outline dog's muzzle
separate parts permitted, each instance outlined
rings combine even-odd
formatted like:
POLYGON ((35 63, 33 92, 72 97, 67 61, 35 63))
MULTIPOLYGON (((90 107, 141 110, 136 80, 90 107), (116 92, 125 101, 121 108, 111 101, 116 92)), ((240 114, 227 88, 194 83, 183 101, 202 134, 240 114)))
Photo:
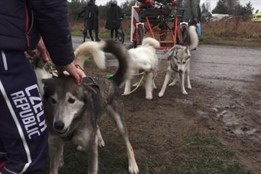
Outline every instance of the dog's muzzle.
POLYGON ((59 134, 63 135, 67 133, 69 129, 67 127, 65 130, 65 126, 63 122, 62 121, 58 121, 56 122, 55 122, 53 126, 55 131, 59 134))

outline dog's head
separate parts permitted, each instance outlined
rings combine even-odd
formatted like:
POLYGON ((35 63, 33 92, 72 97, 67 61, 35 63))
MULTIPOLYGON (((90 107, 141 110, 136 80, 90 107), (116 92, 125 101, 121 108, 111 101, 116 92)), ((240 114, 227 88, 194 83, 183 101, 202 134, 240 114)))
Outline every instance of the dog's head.
POLYGON ((66 137, 72 134, 76 128, 84 122, 90 126, 96 126, 97 122, 97 115, 99 115, 101 109, 101 105, 98 86, 90 80, 85 79, 81 85, 76 85, 72 78, 68 76, 64 76, 62 77, 54 78, 43 80, 44 86, 44 94, 43 101, 45 109, 45 113, 48 124, 54 132, 63 137, 66 137))
POLYGON ((170 49, 167 53, 168 57, 169 62, 170 60, 170 65, 173 70, 179 72, 185 72, 186 67, 188 63, 190 60, 191 55, 188 47, 179 45, 176 45, 170 49))

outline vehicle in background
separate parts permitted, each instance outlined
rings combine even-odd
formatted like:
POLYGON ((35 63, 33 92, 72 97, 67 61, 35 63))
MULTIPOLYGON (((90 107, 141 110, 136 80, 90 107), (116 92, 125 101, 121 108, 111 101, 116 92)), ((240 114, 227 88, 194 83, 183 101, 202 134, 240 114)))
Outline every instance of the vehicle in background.
POLYGON ((255 13, 252 18, 252 21, 255 22, 261 22, 261 13, 255 13))

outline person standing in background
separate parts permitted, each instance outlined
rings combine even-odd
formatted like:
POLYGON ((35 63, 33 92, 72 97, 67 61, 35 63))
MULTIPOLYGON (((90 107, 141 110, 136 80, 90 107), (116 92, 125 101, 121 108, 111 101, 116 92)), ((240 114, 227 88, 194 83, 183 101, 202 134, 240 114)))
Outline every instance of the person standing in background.
POLYGON ((185 9, 186 9, 184 14, 183 21, 188 22, 190 26, 191 25, 195 25, 196 27, 197 33, 200 40, 202 39, 202 29, 200 19, 201 19, 201 15, 200 0, 185 0, 185 9))
MULTIPOLYGON (((83 17, 84 21, 83 37, 83 41, 84 43, 86 38, 90 38, 88 33, 87 24, 87 18, 88 20, 87 16, 84 15, 85 11, 85 9, 84 9, 78 14, 78 18, 83 17)), ((90 0, 87 0, 87 4, 89 1, 90 0)))
POLYGON ((81 16, 83 13, 83 16, 85 20, 86 24, 85 24, 87 31, 88 29, 89 35, 92 41, 94 41, 94 39, 92 34, 92 30, 94 30, 95 34, 95 41, 100 41, 99 36, 99 11, 98 7, 95 3, 95 0, 89 0, 89 1, 82 12, 80 12, 78 16, 81 16))
POLYGON ((196 25, 199 21, 201 17, 200 0, 185 0, 185 10, 184 14, 183 21, 188 22, 189 22, 190 25, 196 25))
POLYGON ((112 0, 111 3, 109 10, 107 12, 107 16, 105 28, 110 30, 111 35, 111 39, 115 38, 116 41, 118 37, 118 30, 120 27, 121 23, 121 19, 123 19, 124 15, 121 9, 117 4, 117 2, 116 0, 112 0))

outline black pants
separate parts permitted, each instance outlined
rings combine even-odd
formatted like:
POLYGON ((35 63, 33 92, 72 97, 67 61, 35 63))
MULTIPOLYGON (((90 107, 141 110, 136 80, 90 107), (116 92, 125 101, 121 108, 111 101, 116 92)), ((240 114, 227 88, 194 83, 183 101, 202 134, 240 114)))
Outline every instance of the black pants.
MULTIPOLYGON (((98 30, 94 30, 95 34, 95 41, 100 41, 98 34, 98 30)), ((94 41, 94 39, 92 33, 92 29, 89 29, 89 35, 92 41, 94 41)))
POLYGON ((45 122, 42 102, 39 91, 35 74, 28 60, 25 56, 23 51, 5 51, 1 50, 0 57, 0 159, 6 159, 6 165, 1 174, 25 173, 23 174, 42 174, 48 154, 48 139, 47 127, 45 122))
POLYGON ((111 38, 112 40, 114 35, 116 40, 118 37, 118 29, 114 29, 110 30, 111 32, 111 38), (114 34, 115 31, 115 36, 114 34))

